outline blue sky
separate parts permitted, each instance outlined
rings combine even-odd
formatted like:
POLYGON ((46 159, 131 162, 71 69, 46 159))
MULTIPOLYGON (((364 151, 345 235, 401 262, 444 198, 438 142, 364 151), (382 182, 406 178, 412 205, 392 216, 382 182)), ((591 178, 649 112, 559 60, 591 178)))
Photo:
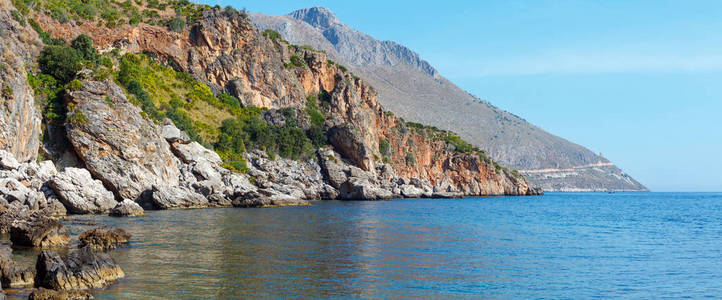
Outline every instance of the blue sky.
POLYGON ((602 153, 628 173, 655 191, 722 191, 722 49, 722 1, 353 1, 245 1, 203 1, 209 4, 230 5, 256 12, 278 15, 309 6, 325 6, 335 12, 341 21, 380 40, 394 40, 414 50, 460 87, 555 134, 602 153))

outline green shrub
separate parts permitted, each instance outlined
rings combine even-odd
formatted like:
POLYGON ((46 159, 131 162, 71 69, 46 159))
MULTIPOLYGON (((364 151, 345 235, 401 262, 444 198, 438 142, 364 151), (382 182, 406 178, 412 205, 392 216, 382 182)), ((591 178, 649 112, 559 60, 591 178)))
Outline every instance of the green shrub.
POLYGON ((143 90, 141 85, 135 80, 131 80, 126 84, 127 91, 136 96, 141 105, 141 109, 151 118, 158 121, 162 121, 163 117, 162 113, 156 108, 149 95, 143 90))
POLYGON ((311 95, 307 97, 306 108, 306 112, 310 119, 311 125, 318 127, 322 127, 325 121, 325 117, 318 111, 317 98, 316 96, 311 95))
POLYGON ((36 31, 43 41, 44 44, 49 45, 65 45, 66 43, 64 39, 60 38, 52 38, 49 33, 45 32, 41 27, 38 22, 33 19, 28 19, 28 22, 35 31, 36 31))
POLYGON ((68 117, 68 122, 69 122, 74 125, 83 125, 87 124, 87 119, 83 112, 79 110, 74 110, 68 117))
POLYGON ((290 57, 290 64, 286 66, 288 67, 292 66, 297 67, 307 67, 305 60, 303 60, 299 54, 295 54, 290 57))
POLYGON ((170 20, 167 25, 170 30, 179 33, 183 31, 186 25, 186 24, 185 20, 179 17, 177 17, 170 20))
POLYGON ((70 81, 67 85, 67 89, 71 90, 72 91, 77 91, 81 89, 82 87, 82 83, 78 80, 77 79, 70 81))
POLYGON ((11 88, 7 87, 6 87, 2 89, 2 95, 6 98, 12 98, 14 94, 13 90, 11 88))
POLYGON ((82 53, 72 47, 55 45, 49 45, 42 50, 38 59, 40 70, 44 73, 52 76, 61 83, 68 82, 73 79, 82 66, 81 62, 83 58, 82 53))
POLYGON ((235 107, 239 108, 240 106, 240 101, 235 97, 231 95, 225 93, 221 93, 217 97, 222 103, 227 105, 231 107, 235 107))
POLYGON ((12 0, 12 2, 16 9, 23 15, 25 15, 29 13, 30 8, 26 5, 24 0, 12 0))
POLYGON ((268 38, 274 41, 281 40, 282 38, 280 33, 274 30, 270 29, 267 29, 262 32, 262 34, 263 36, 268 38))
POLYGON ((328 144, 328 139, 325 132, 323 130, 320 126, 316 126, 314 125, 309 128, 306 133, 309 139, 313 145, 317 148, 321 147, 328 144))
POLYGON ((56 6, 51 9, 50 13, 51 17, 57 21, 62 24, 66 23, 70 20, 69 19, 67 15, 67 11, 62 7, 60 7, 56 6))
POLYGON ((74 39, 71 43, 72 48, 76 49, 82 55, 84 59, 93 63, 94 64, 98 62, 99 56, 98 52, 95 48, 93 44, 93 40, 89 36, 85 34, 81 34, 74 39))
POLYGON ((21 13, 16 10, 11 10, 10 13, 13 19, 18 22, 21 26, 25 26, 26 24, 26 23, 25 19, 21 13))
POLYGON ((390 145, 387 139, 380 139, 379 142, 379 152, 384 156, 390 156, 390 145))
POLYGON ((415 156, 413 152, 408 152, 405 159, 406 159, 406 164, 411 166, 415 166, 416 164, 416 160, 415 156))

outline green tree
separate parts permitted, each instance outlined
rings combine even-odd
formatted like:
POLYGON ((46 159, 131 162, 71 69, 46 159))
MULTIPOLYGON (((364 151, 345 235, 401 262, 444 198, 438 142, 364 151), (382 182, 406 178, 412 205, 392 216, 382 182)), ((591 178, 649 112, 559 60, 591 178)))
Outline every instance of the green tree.
POLYGON ((44 73, 50 75, 63 84, 68 82, 73 79, 82 66, 81 62, 84 56, 77 50, 71 47, 58 45, 49 45, 42 50, 38 59, 40 70, 44 73))
POLYGON ((71 43, 72 48, 73 48, 80 52, 85 60, 92 62, 93 64, 97 63, 99 56, 98 51, 95 49, 93 41, 89 36, 85 34, 81 34, 74 39, 71 43))

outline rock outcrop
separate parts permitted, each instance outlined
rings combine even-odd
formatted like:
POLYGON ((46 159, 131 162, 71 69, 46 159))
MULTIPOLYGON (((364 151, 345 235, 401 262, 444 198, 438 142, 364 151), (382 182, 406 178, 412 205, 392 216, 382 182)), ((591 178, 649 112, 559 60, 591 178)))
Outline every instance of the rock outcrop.
POLYGON ((68 137, 75 151, 85 164, 86 168, 120 199, 137 199, 143 192, 151 189, 153 185, 177 185, 180 172, 176 158, 171 152, 168 144, 162 136, 159 126, 140 114, 140 109, 129 102, 120 87, 111 82, 83 81, 81 89, 70 92, 67 100, 75 108, 68 113, 75 122, 68 122, 66 126, 68 137))
MULTIPOLYGON (((254 178, 254 183, 241 188, 232 185, 229 171, 222 168, 220 158, 212 151, 189 141, 188 137, 167 121, 162 128, 139 115, 140 111, 128 102, 120 89, 111 82, 83 81, 82 88, 70 93, 69 102, 75 105, 69 115, 81 114, 86 121, 81 124, 68 123, 68 136, 87 168, 119 197, 139 201, 147 208, 185 208, 211 206, 252 206, 303 200, 336 198, 349 199, 386 199, 394 197, 485 195, 523 195, 539 193, 521 176, 501 169, 491 162, 470 154, 458 153, 436 134, 428 135, 407 129, 403 121, 385 112, 377 100, 377 93, 372 87, 328 60, 324 53, 287 45, 283 42, 265 37, 242 15, 217 9, 206 9, 188 31, 177 33, 146 25, 130 29, 125 26, 103 35, 95 34, 100 47, 116 46, 125 51, 150 52, 160 61, 173 61, 176 68, 187 72, 217 91, 226 91, 238 97, 243 105, 253 105, 271 108, 304 107, 308 95, 326 94, 323 128, 327 129, 330 141, 343 163, 361 170, 341 182, 327 183, 317 163, 289 164, 273 170, 257 162, 259 158, 248 157, 250 173, 236 178, 254 178), (389 141, 392 150, 390 154, 379 153, 380 140, 389 141), (417 179, 424 184, 398 184, 398 178, 417 179), (379 170, 390 170, 397 177, 379 178, 379 170), (290 64, 291 57, 303 59, 303 67, 290 64), (284 170, 299 170, 302 178, 284 170), (138 149, 136 145, 145 145, 145 149, 138 149)), ((64 24, 47 30, 62 35, 78 29, 64 24)), ((286 163, 280 159, 268 166, 286 163)))
POLYGON ((42 48, 42 43, 34 30, 29 26, 20 24, 12 17, 11 12, 14 8, 10 0, 0 0, 0 61, 0 149, 10 152, 21 162, 33 161, 37 156, 41 131, 41 121, 39 113, 36 109, 33 91, 28 82, 26 70, 35 65, 34 61, 42 48))
POLYGON ((95 250, 104 251, 110 250, 122 245, 126 244, 130 241, 131 235, 126 232, 126 231, 119 228, 104 227, 100 227, 84 231, 79 237, 80 244, 79 247, 91 246, 90 247, 95 250))
POLYGON ((341 22, 328 8, 314 7, 297 10, 285 16, 273 16, 252 12, 251 19, 260 30, 272 29, 278 31, 282 38, 296 45, 307 45, 325 52, 335 61, 344 65, 368 82, 379 92, 379 100, 386 108, 407 120, 435 126, 442 129, 456 131, 466 140, 489 151, 490 156, 507 167, 518 169, 535 184, 549 190, 645 190, 644 186, 635 181, 604 158, 581 146, 549 133, 513 114, 502 110, 485 100, 476 97, 461 89, 438 73, 430 64, 413 51, 393 41, 380 41, 341 22), (611 164, 601 170, 574 169, 602 162, 611 164))
POLYGON ((11 226, 10 231, 10 239, 14 245, 45 248, 58 247, 67 245, 70 239, 67 229, 59 221, 43 216, 38 216, 27 220, 15 220, 11 226))
POLYGON ((128 199, 125 199, 117 204, 110 212, 110 216, 123 217, 137 217, 144 216, 144 210, 140 205, 135 202, 128 199))
POLYGON ((71 168, 67 168, 63 171, 55 176, 48 182, 58 196, 60 200, 65 206, 68 212, 75 214, 100 214, 108 212, 117 205, 113 194, 105 189, 102 183, 98 180, 94 180, 86 169, 71 168))
POLYGON ((106 286, 112 282, 125 276, 121 269, 110 256, 104 253, 96 253, 88 246, 71 251, 66 257, 62 257, 55 252, 46 250, 41 252, 38 257, 36 267, 36 286, 56 290, 64 291, 71 290, 101 288, 106 286))

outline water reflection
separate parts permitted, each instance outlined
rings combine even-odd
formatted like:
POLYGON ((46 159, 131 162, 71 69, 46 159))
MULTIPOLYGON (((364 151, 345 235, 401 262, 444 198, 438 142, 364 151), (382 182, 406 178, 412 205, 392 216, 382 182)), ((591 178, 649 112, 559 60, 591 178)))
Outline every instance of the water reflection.
MULTIPOLYGON (((641 298, 721 295, 722 291, 717 283, 722 271, 716 267, 722 255, 722 195, 688 194, 601 194, 551 194, 543 197, 481 198, 439 200, 427 199, 381 202, 317 202, 313 206, 263 209, 217 209, 151 212, 145 218, 120 218, 81 216, 73 218, 122 227, 133 235, 130 246, 110 252, 128 276, 107 289, 93 292, 98 299, 120 298, 124 299, 271 298, 287 297, 322 298, 579 298, 628 296, 641 298)), ((37 252, 17 251, 17 258, 31 265, 37 252)), ((76 235, 90 227, 67 222, 72 234, 76 235)))

